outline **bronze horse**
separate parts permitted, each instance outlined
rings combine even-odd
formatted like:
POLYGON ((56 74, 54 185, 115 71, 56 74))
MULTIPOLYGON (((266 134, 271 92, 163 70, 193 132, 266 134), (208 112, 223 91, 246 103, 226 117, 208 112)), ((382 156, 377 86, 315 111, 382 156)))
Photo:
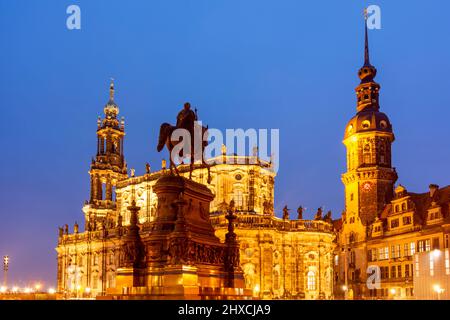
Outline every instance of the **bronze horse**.
MULTIPOLYGON (((180 143, 184 143, 183 141, 173 140, 171 139, 173 131, 179 128, 168 123, 163 123, 160 128, 160 132, 158 142, 157 151, 159 152, 166 146, 169 152, 170 164, 170 171, 173 175, 173 170, 179 176, 179 172, 172 158, 172 151, 176 145, 180 143)), ((204 153, 204 150, 208 144, 208 142, 202 139, 201 148, 201 153, 202 165, 207 168, 208 172, 208 176, 207 180, 208 184, 211 182, 210 165, 205 161, 203 153, 204 153)), ((183 161, 184 158, 190 157, 190 162, 189 179, 192 179, 192 175, 195 157, 195 152, 190 152, 190 154, 184 154, 183 155, 181 151, 180 157, 183 161)), ((191 149, 195 147, 194 140, 194 136, 193 132, 190 132, 191 144, 191 149)), ((207 133, 208 127, 202 126, 202 137, 207 133)))

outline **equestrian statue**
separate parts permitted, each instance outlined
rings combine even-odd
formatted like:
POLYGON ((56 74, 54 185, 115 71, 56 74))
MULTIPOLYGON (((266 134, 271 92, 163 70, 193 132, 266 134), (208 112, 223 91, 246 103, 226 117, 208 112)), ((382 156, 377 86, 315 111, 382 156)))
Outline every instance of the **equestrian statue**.
POLYGON ((204 150, 208 144, 207 137, 208 132, 208 127, 201 126, 201 137, 197 137, 202 140, 199 144, 194 142, 195 136, 194 131, 199 125, 198 121, 197 110, 192 111, 190 103, 186 102, 182 110, 178 113, 175 127, 168 123, 163 123, 160 128, 157 150, 159 152, 166 146, 169 152, 170 164, 170 172, 179 175, 178 169, 174 161, 173 156, 175 156, 180 159, 182 164, 184 159, 189 158, 190 162, 189 179, 192 179, 192 174, 195 160, 201 157, 201 165, 207 168, 208 174, 208 180, 207 178, 208 185, 211 181, 210 166, 204 157, 204 150), (177 129, 185 129, 189 133, 190 141, 178 140, 172 140, 172 133, 177 129), (185 148, 181 148, 180 154, 172 155, 172 151, 177 145, 181 143, 181 147, 185 146, 190 142, 189 154, 184 152, 185 148), (197 145, 199 145, 201 150, 195 150, 197 145))

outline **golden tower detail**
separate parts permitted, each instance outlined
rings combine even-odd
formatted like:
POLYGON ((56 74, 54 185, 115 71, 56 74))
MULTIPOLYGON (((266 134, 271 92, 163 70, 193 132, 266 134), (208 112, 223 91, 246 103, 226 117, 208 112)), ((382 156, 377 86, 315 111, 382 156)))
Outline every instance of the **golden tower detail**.
POLYGON ((89 172, 91 184, 90 187, 90 199, 83 209, 86 219, 86 229, 96 229, 107 223, 112 223, 118 219, 116 216, 116 206, 115 189, 117 182, 127 178, 127 167, 123 152, 124 126, 124 122, 123 117, 120 121, 117 117, 119 113, 119 108, 114 99, 114 84, 111 80, 109 100, 104 108, 104 119, 99 118, 97 122, 97 152, 96 157, 92 159, 91 167, 89 172))

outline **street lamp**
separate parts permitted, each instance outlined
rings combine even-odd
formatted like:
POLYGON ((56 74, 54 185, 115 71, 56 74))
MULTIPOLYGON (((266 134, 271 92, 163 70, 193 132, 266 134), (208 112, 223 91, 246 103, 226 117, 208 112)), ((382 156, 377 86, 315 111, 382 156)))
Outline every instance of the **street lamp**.
POLYGON ((440 300, 440 295, 446 290, 442 288, 441 289, 440 285, 437 284, 433 286, 434 291, 438 294, 437 295, 438 299, 436 300, 440 300))
POLYGON ((6 288, 7 284, 7 274, 9 267, 9 256, 7 255, 6 254, 3 258, 3 262, 4 278, 4 285, 6 288))
POLYGON ((40 283, 37 283, 35 286, 35 291, 38 292, 39 292, 42 286, 40 283))
POLYGON ((439 249, 435 249, 433 252, 433 254, 434 258, 438 258, 440 256, 441 252, 439 249))

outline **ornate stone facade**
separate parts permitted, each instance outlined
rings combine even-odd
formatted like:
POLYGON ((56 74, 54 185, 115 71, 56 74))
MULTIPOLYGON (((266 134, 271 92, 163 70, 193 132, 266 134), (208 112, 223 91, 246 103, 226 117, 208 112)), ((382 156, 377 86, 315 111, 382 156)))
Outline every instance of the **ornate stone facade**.
MULTIPOLYGON (((318 217, 314 220, 293 220, 277 218, 274 211, 274 191, 275 175, 271 163, 257 158, 228 155, 223 147, 222 155, 210 160, 212 181, 207 184, 207 169, 198 166, 194 167, 193 180, 206 186, 213 196, 209 206, 200 206, 196 209, 203 218, 210 218, 217 237, 224 243, 234 240, 226 236, 228 231, 227 208, 234 201, 234 218, 236 239, 239 245, 240 267, 245 279, 245 287, 256 298, 330 299, 333 295, 332 262, 335 238, 329 214, 326 218, 318 217)), ((145 174, 136 177, 134 169, 128 176, 126 163, 123 153, 124 121, 117 121, 118 107, 114 101, 114 88, 111 84, 110 100, 105 108, 105 119, 99 119, 97 154, 91 165, 91 196, 84 206, 85 230, 79 233, 78 226, 71 235, 67 225, 60 229, 57 251, 58 255, 58 290, 68 296, 85 295, 96 296, 117 293, 117 288, 128 288, 132 284, 122 280, 121 272, 128 268, 143 269, 142 273, 133 271, 133 286, 161 287, 160 278, 147 276, 150 262, 163 256, 160 245, 147 242, 144 247, 139 244, 154 233, 158 214, 167 203, 158 199, 155 188, 158 179, 170 173, 166 167, 153 173, 149 165, 145 165, 145 174)), ((208 245, 184 241, 178 245, 174 242, 167 254, 170 263, 187 263, 195 256, 197 262, 208 264, 231 262, 229 253, 208 247, 208 245)), ((183 176, 188 177, 189 166, 182 165, 177 168, 183 176)))

